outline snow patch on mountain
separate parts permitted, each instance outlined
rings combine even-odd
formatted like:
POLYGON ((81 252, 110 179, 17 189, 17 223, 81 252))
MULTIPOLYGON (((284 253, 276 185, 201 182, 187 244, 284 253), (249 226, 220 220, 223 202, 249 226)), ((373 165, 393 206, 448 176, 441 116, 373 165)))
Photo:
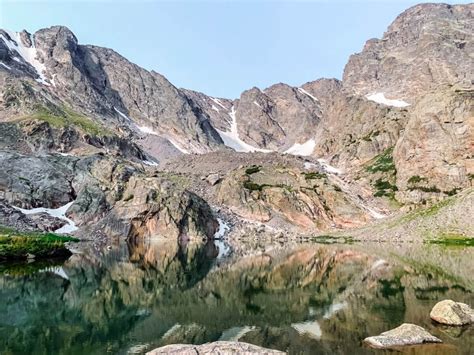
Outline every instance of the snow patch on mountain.
POLYGON ((211 98, 213 97, 209 98, 218 105, 224 109, 227 110, 227 108, 223 105, 219 99, 215 98, 211 98))
POLYGON ((343 171, 330 165, 323 159, 318 159, 318 161, 322 167, 325 172, 326 170, 326 172, 338 175, 343 174, 343 171))
POLYGON ((137 126, 137 127, 140 131, 141 132, 146 134, 157 135, 159 134, 152 129, 146 126, 137 126))
MULTIPOLYGON (((184 154, 190 154, 190 152, 184 148, 179 144, 172 138, 164 136, 166 137, 163 138, 165 138, 177 149, 184 154)), ((160 134, 153 130, 153 129, 146 126, 137 126, 138 130, 143 133, 152 135, 161 136, 160 134)))
POLYGON ((128 116, 119 110, 115 107, 114 106, 114 110, 122 117, 126 120, 130 122, 132 121, 128 116))
POLYGON ((308 92, 304 89, 302 88, 298 88, 298 91, 308 96, 314 100, 315 101, 319 103, 319 100, 314 96, 308 92))
POLYGON ((53 217, 63 220, 67 222, 67 224, 60 228, 54 231, 55 233, 66 234, 72 233, 78 229, 74 221, 66 217, 66 211, 70 208, 74 201, 72 201, 61 207, 55 209, 47 208, 42 208, 44 207, 29 209, 25 209, 18 207, 12 206, 21 212, 26 215, 42 213, 45 213, 53 217))
POLYGON ((410 106, 410 104, 402 100, 393 99, 389 99, 385 97, 384 93, 375 93, 367 95, 366 94, 366 98, 371 101, 388 106, 397 107, 405 107, 410 106))
POLYGON ((12 68, 7 65, 1 62, 0 61, 0 65, 1 65, 6 68, 6 69, 11 70, 11 69, 12 68))
POLYGON ((238 152, 258 152, 269 153, 273 151, 267 150, 258 148, 248 144, 241 140, 238 134, 236 118, 236 114, 234 106, 232 106, 231 111, 229 115, 232 119, 230 131, 221 131, 217 129, 218 132, 225 145, 233 149, 238 152))
POLYGON ((166 137, 167 140, 177 149, 184 154, 190 154, 190 152, 189 151, 185 149, 173 139, 169 137, 166 137))
POLYGON ((29 63, 36 71, 39 77, 36 81, 48 86, 50 85, 46 78, 44 74, 46 70, 46 66, 37 59, 38 54, 33 42, 33 46, 29 48, 24 46, 21 41, 20 34, 16 32, 5 30, 8 34, 12 40, 9 40, 2 35, 0 36, 9 49, 16 52, 23 58, 25 62, 29 63))
POLYGON ((314 139, 309 139, 309 140, 302 144, 296 143, 291 147, 284 152, 286 154, 297 155, 304 156, 308 156, 312 154, 314 150, 316 143, 314 139))

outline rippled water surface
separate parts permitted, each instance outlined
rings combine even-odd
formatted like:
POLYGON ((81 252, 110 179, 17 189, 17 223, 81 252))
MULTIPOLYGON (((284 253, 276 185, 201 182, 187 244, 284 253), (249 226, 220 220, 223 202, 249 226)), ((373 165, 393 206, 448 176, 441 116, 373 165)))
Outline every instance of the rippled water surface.
POLYGON ((255 255, 237 257, 226 262, 216 261, 217 249, 212 245, 188 245, 185 249, 169 242, 149 242, 123 245, 99 255, 85 251, 62 263, 0 264, 0 354, 66 354, 143 353, 156 347, 173 343, 201 343, 218 340, 239 340, 296 354, 349 354, 386 353, 365 348, 361 342, 366 336, 378 334, 406 322, 421 325, 444 341, 444 345, 411 347, 403 352, 413 354, 474 354, 474 327, 445 328, 430 322, 429 311, 437 301, 448 298, 474 305, 473 287, 474 269, 472 248, 449 249, 438 246, 425 246, 409 248, 388 245, 376 248, 355 245, 349 246, 303 245, 287 251, 275 249, 255 255))

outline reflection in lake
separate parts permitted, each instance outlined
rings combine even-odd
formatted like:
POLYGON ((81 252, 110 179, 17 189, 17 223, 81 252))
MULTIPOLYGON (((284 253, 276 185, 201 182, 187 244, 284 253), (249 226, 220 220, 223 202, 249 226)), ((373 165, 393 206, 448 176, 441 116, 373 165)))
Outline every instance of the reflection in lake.
POLYGON ((419 324, 450 345, 411 348, 412 353, 441 354, 469 353, 474 347, 473 328, 445 328, 431 324, 429 310, 439 300, 448 298, 474 304, 469 282, 411 264, 396 264, 377 257, 361 248, 314 245, 300 246, 290 251, 272 251, 216 265, 215 260, 220 251, 212 244, 190 244, 183 248, 170 241, 142 241, 123 245, 99 257, 87 252, 74 255, 62 265, 42 265, 37 268, 0 268, 0 354, 90 354, 144 352, 158 346, 174 343, 201 343, 218 340, 240 340, 293 353, 344 354, 377 353, 361 344, 362 339, 408 322, 419 324))

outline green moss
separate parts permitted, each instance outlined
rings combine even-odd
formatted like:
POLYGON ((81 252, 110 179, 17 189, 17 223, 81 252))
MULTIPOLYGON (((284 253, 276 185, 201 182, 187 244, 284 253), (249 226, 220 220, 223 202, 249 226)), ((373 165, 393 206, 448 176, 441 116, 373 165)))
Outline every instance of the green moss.
POLYGON ((60 254, 64 255, 68 252, 65 246, 65 242, 75 242, 79 241, 78 239, 59 235, 52 233, 30 232, 20 232, 11 228, 0 226, 0 259, 22 259, 26 258, 27 254, 32 254, 39 258, 44 257, 49 257, 60 254))
POLYGON ((333 185, 334 190, 338 192, 341 192, 343 190, 337 185, 333 185))
POLYGON ((109 130, 85 116, 79 114, 65 107, 59 108, 51 108, 40 106, 35 113, 25 118, 26 119, 35 119, 49 123, 53 127, 59 127, 57 128, 72 126, 76 127, 85 133, 96 136, 103 136, 112 134, 109 130))
POLYGON ((251 175, 260 171, 261 171, 262 166, 253 165, 251 166, 245 170, 245 172, 247 175, 251 175))
POLYGON ((374 158, 373 162, 368 166, 366 167, 366 171, 371 172, 369 173, 384 172, 391 172, 395 173, 396 172, 395 165, 393 161, 393 147, 386 149, 383 153, 378 156, 374 158))

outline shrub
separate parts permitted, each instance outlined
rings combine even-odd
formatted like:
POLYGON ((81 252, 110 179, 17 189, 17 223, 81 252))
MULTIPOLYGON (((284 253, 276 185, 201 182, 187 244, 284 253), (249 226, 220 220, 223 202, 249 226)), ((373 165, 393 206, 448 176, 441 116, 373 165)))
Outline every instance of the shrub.
POLYGON ((327 174, 323 173, 315 172, 310 172, 306 173, 304 172, 301 174, 304 174, 306 180, 311 180, 318 179, 327 178, 327 174))
POLYGON ((367 166, 366 171, 373 173, 380 172, 387 172, 391 171, 395 173, 396 172, 395 165, 393 161, 393 147, 386 149, 383 153, 376 157, 374 161, 371 165, 367 166))
POLYGON ((68 251, 65 246, 65 242, 77 242, 79 239, 59 235, 52 233, 30 232, 22 232, 6 227, 0 226, 0 259, 19 259, 26 258, 27 254, 33 254, 37 257, 49 257, 57 255, 65 255, 68 251))
POLYGON ((245 170, 245 172, 247 175, 251 175, 260 171, 261 170, 261 166, 253 165, 251 166, 245 170))
POLYGON ((425 177, 421 177, 417 175, 415 175, 413 176, 408 179, 408 183, 410 184, 414 184, 418 183, 422 181, 426 181, 427 179, 425 177))

